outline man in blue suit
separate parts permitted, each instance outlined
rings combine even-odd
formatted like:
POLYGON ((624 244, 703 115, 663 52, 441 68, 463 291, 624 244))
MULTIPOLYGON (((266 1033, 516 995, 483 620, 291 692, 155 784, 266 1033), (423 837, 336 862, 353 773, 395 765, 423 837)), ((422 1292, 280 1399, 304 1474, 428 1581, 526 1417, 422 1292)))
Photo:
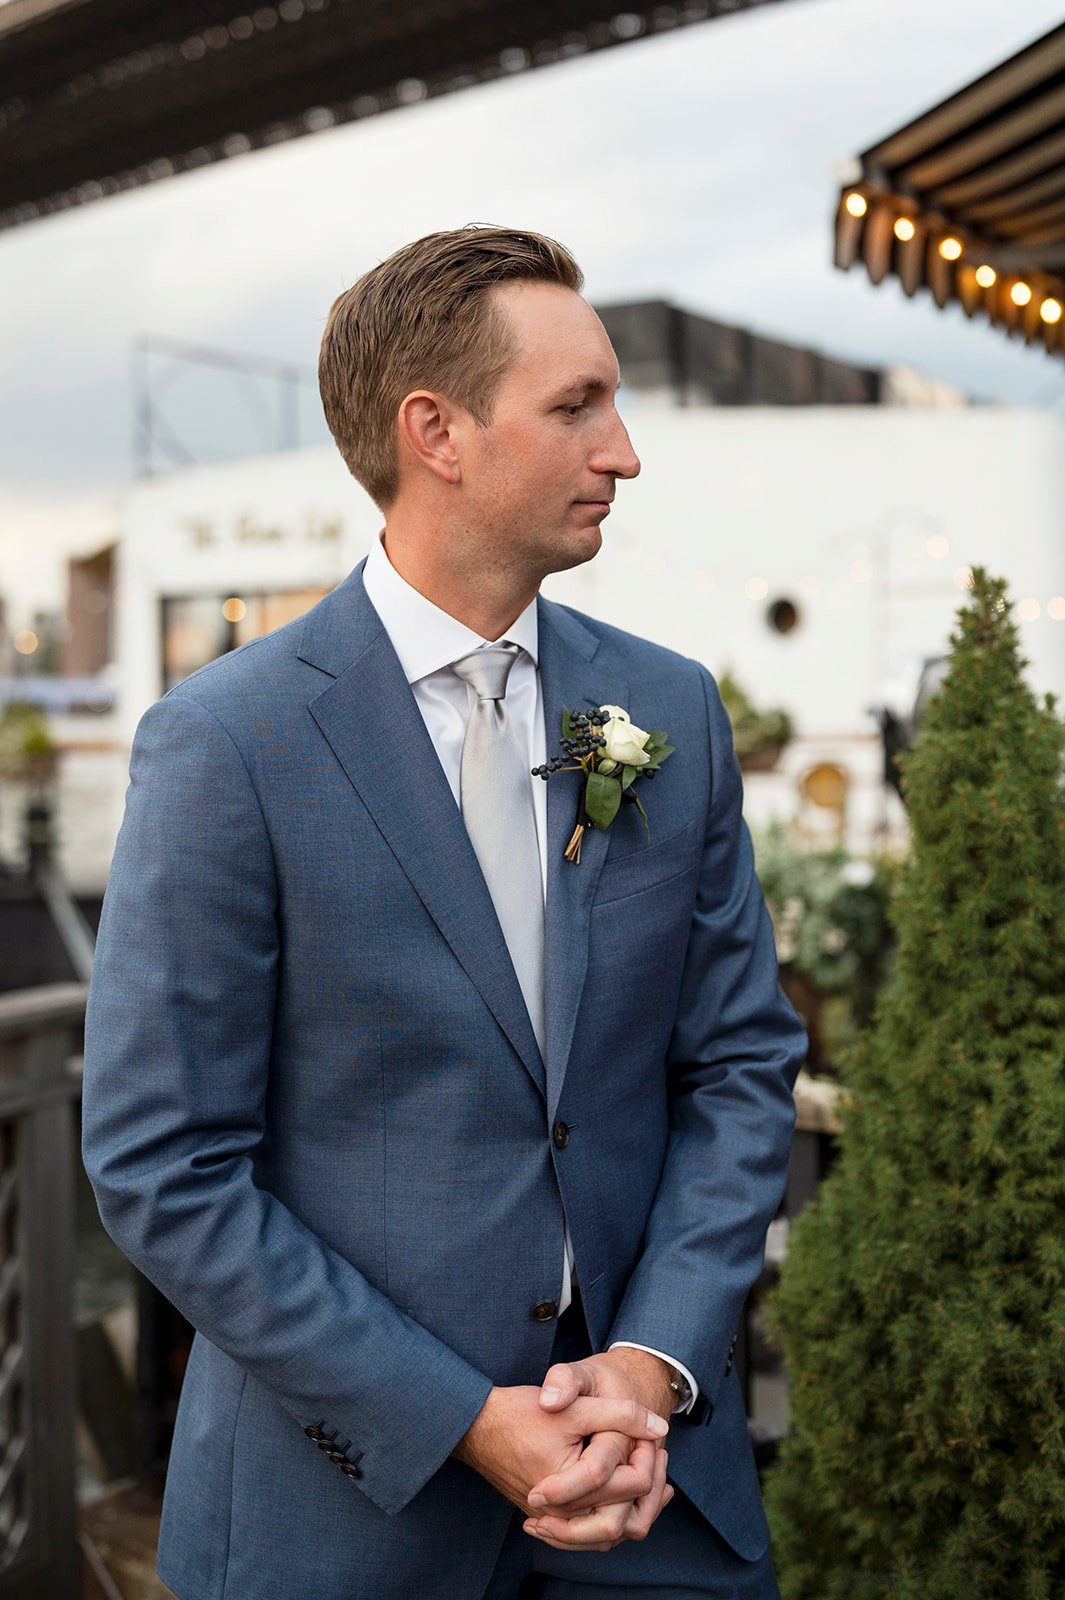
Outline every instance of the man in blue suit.
POLYGON ((771 932, 754 872, 727 720, 711 676, 694 662, 538 598, 543 577, 593 558, 617 483, 640 469, 615 405, 618 365, 568 252, 540 235, 465 228, 416 242, 368 273, 332 307, 320 356, 323 400, 338 448, 385 514, 383 535, 362 565, 302 620, 219 660, 174 689, 141 721, 99 939, 85 1041, 85 1157, 106 1225, 124 1250, 196 1326, 168 1475, 158 1570, 181 1600, 517 1600, 603 1600, 632 1595, 770 1600, 777 1592, 732 1353, 737 1323, 783 1188, 803 1032, 779 990, 771 932), (544 785, 531 775, 555 753, 564 709, 607 707, 613 747, 639 765, 643 728, 666 729, 676 752, 641 792, 652 836, 630 804, 571 850, 584 778, 571 764, 544 785))

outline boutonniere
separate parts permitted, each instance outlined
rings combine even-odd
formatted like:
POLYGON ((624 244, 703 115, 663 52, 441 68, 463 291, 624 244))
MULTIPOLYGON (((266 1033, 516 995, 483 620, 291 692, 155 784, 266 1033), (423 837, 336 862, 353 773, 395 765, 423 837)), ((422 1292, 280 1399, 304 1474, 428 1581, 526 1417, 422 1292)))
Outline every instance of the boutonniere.
POLYGON ((604 831, 611 825, 623 802, 635 804, 650 840, 650 828, 646 814, 634 787, 636 780, 653 778, 663 763, 674 751, 664 731, 645 731, 635 725, 623 707, 607 704, 584 713, 563 710, 560 746, 563 753, 531 771, 545 780, 558 771, 579 771, 585 777, 578 803, 576 826, 564 853, 565 859, 579 864, 582 837, 588 825, 604 831))

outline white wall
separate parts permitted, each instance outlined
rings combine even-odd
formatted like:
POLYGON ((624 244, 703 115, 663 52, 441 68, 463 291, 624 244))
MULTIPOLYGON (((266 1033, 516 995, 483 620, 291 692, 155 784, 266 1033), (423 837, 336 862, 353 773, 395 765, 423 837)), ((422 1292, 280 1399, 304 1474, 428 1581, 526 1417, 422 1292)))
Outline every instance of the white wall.
POLYGON ((167 475, 130 486, 125 504, 125 533, 119 550, 117 648, 120 673, 120 715, 129 739, 141 714, 161 693, 161 597, 231 594, 333 586, 362 558, 382 520, 378 511, 351 478, 333 447, 263 457, 167 475))
POLYGON ((787 705, 807 733, 855 733, 868 725, 863 711, 874 702, 908 710, 921 658, 943 652, 962 593, 952 581, 957 569, 979 563, 1008 580, 1013 597, 1039 600, 1040 617, 1019 625, 1034 685, 1065 696, 1065 622, 1050 619, 1046 602, 1065 592, 1065 420, 1046 413, 1001 409, 776 408, 661 412, 630 406, 625 416, 644 470, 634 483, 620 484, 602 552, 588 573, 549 580, 547 592, 695 656, 717 671, 729 664, 758 700, 787 705), (764 621, 767 603, 782 594, 799 604, 802 621, 789 636, 774 634, 764 621), (767 600, 748 599, 744 584, 759 576, 769 585, 767 600), (945 538, 948 552, 937 560, 925 552, 928 539, 945 538), (854 562, 871 565, 873 576, 851 576, 854 562), (884 583, 884 552, 889 551, 889 594, 884 583))
MULTIPOLYGON (((1065 696, 1065 622, 1049 618, 1046 602, 1065 593, 1065 420, 1046 413, 1004 409, 770 408, 668 410, 630 398, 624 413, 644 468, 637 481, 621 484, 596 562, 547 580, 546 594, 700 659, 716 671, 730 666, 759 703, 784 705, 794 713, 799 733, 775 775, 748 778, 746 810, 755 826, 796 812, 796 780, 817 761, 839 761, 852 775, 847 837, 858 850, 902 828, 902 808, 882 789, 880 747, 867 708, 884 703, 908 712, 922 660, 943 652, 962 593, 952 575, 981 562, 1008 580, 1014 597, 1038 600, 1040 617, 1019 623, 1035 686, 1065 696), (783 595, 800 607, 800 626, 784 637, 767 626, 766 606, 783 595), (766 598, 751 599, 744 588, 755 577, 767 584, 766 598), (945 554, 929 555, 929 539, 946 540, 945 554)), ((120 560, 120 724, 128 741, 142 711, 160 693, 160 596, 331 586, 365 554, 382 518, 330 447, 179 473, 130 488, 120 560)))
MULTIPOLYGON (((1013 597, 1038 600, 1040 617, 1020 624, 1033 684, 1065 695, 1065 623, 1048 617, 1047 602, 1065 591, 1065 419, 1041 412, 1001 409, 808 408, 664 410, 630 403, 625 416, 644 467, 637 481, 620 484, 600 555, 591 566, 549 579, 544 592, 699 658, 716 671, 729 664, 759 700, 786 704, 807 733, 856 733, 868 726, 865 708, 886 698, 906 710, 921 659, 943 651, 962 594, 952 579, 957 569, 981 562, 1009 581, 1013 597), (775 635, 764 620, 768 602, 783 595, 796 601, 801 624, 788 636, 775 635), (749 599, 744 586, 753 577, 767 582, 767 598, 749 599), (948 544, 937 560, 925 548, 937 536, 948 544)), ((330 448, 177 473, 130 489, 121 559, 120 658, 128 726, 159 691, 158 596, 334 584, 364 554, 382 518, 330 448)))

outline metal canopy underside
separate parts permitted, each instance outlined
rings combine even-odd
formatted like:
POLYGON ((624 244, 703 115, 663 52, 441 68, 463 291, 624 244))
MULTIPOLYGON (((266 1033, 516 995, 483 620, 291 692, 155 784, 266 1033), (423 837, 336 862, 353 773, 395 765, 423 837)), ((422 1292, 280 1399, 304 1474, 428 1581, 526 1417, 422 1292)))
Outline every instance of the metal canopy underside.
POLYGON ((237 15, 239 0, 179 0, 147 5, 144 0, 9 0, 0 6, 0 77, 10 98, 0 104, 0 228, 10 226, 255 149, 460 88, 761 4, 766 0, 680 0, 674 5, 635 4, 621 12, 617 0, 275 0, 237 15))
POLYGON ((845 270, 861 260, 874 284, 894 274, 909 297, 926 286, 940 308, 958 300, 969 317, 984 313, 994 325, 1060 356, 1065 350, 1065 43, 1064 24, 860 156, 860 177, 842 189, 836 219, 835 265, 845 270), (913 237, 900 240, 895 230, 910 231, 913 237))

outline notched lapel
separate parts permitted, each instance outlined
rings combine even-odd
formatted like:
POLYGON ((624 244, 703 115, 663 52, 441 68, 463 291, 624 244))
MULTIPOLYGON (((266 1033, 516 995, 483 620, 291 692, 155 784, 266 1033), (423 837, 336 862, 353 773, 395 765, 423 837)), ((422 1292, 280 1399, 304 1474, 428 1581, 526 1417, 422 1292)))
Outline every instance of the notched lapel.
MULTIPOLYGON (((609 844, 609 833, 589 827, 584 834, 579 865, 565 860, 564 853, 576 823, 580 783, 578 774, 559 772, 548 781, 548 884, 545 929, 545 992, 548 1113, 553 1119, 562 1089, 587 970, 592 901, 609 844)), ((541 600, 539 607, 539 654, 548 756, 556 752, 564 706, 576 711, 606 703, 626 703, 628 683, 615 673, 607 680, 597 660, 598 638, 563 609, 541 600)))
MULTIPOLYGON (((514 969, 480 868, 454 798, 395 652, 358 579, 357 586, 348 579, 346 602, 354 610, 352 638, 357 639, 361 653, 342 668, 335 654, 336 680, 309 703, 311 713, 420 899, 541 1090, 545 1090, 544 1067, 514 969)), ((305 637, 300 656, 332 671, 323 659, 314 660, 315 640, 305 637)), ((330 627, 326 635, 335 646, 336 630, 330 627)), ((340 601, 339 589, 328 599, 340 601)))

